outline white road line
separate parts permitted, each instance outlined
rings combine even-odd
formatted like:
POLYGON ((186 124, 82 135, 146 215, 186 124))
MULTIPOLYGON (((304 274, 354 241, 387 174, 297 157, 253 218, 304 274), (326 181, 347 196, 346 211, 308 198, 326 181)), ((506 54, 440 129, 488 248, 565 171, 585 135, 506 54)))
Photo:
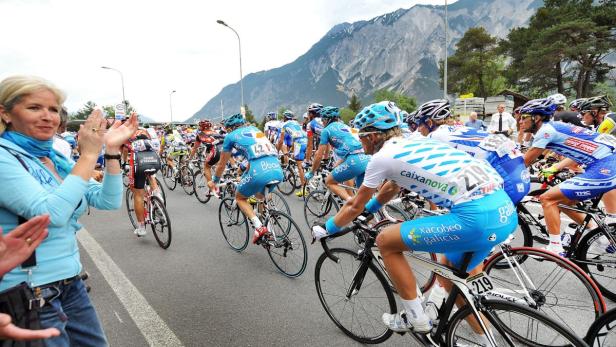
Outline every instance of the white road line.
POLYGON ((77 237, 83 248, 90 256, 95 264, 111 287, 122 304, 143 335, 150 346, 184 346, 179 339, 150 305, 145 298, 132 283, 93 237, 89 233, 85 228, 77 233, 77 237))
POLYGON ((124 323, 120 316, 119 315, 117 311, 114 311, 114 313, 116 317, 120 323, 124 323))

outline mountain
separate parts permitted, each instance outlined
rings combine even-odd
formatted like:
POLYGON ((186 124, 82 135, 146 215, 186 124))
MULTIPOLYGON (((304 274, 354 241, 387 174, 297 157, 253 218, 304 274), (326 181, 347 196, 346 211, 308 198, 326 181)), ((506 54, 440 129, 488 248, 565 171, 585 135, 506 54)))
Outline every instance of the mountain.
MULTIPOLYGON (((409 9, 402 9, 365 21, 338 24, 304 54, 291 63, 277 68, 250 74, 244 77, 245 102, 258 118, 270 111, 275 111, 282 106, 289 107, 298 114, 302 114, 309 103, 316 102, 328 105, 345 106, 354 91, 366 104, 372 101, 374 91, 386 88, 414 96, 421 102, 441 96, 442 92, 439 86, 438 61, 443 58, 444 26, 444 6, 416 5, 409 9)), ((544 3, 540 0, 460 0, 448 7, 449 35, 448 55, 455 53, 455 45, 470 27, 481 26, 493 35, 504 38, 512 28, 525 25, 537 8, 544 3)), ((189 121, 219 114, 220 100, 224 101, 225 109, 238 109, 239 82, 223 88, 220 93, 206 103, 189 121)))

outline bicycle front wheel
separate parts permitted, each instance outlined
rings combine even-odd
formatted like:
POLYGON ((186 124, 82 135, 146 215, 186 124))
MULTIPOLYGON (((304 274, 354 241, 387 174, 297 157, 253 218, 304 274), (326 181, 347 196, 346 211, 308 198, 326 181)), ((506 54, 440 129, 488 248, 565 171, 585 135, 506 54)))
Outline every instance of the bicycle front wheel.
POLYGON ((497 295, 501 294, 510 299, 518 299, 520 303, 527 304, 529 297, 535 302, 535 309, 553 318, 560 324, 571 330, 579 336, 584 336, 593 321, 605 312, 605 304, 599 289, 583 270, 570 261, 554 254, 540 249, 520 247, 506 250, 506 256, 502 252, 495 254, 487 260, 484 266, 484 271, 489 274, 495 287, 488 295, 492 294, 497 295), (524 262, 514 262, 518 259, 524 259, 524 262), (506 259, 511 260, 511 267, 506 259), (508 267, 501 267, 505 263, 508 267))
POLYGON ((304 214, 306 223, 309 228, 316 224, 325 223, 327 219, 336 215, 340 207, 338 205, 336 201, 323 190, 316 190, 311 192, 306 199, 304 205, 304 214))
POLYGON ((296 183, 296 178, 293 172, 290 168, 286 168, 288 169, 283 170, 284 179, 283 180, 278 186, 278 190, 285 195, 290 195, 294 192, 296 183))
POLYGON ((616 328, 616 309, 612 309, 592 324, 584 340, 592 347, 611 346, 616 346, 616 330, 613 329, 616 328))
POLYGON ((361 343, 374 344, 384 342, 394 333, 382 323, 382 314, 386 312, 393 313, 397 312, 396 301, 387 280, 380 270, 372 262, 366 263, 359 260, 356 252, 342 248, 330 249, 331 254, 338 258, 338 262, 334 262, 324 252, 318 259, 315 266, 315 283, 320 302, 331 320, 348 336, 361 343), (363 276, 354 281, 355 276, 361 269, 363 276))
MULTIPOLYGON (((583 270, 587 272, 596 283, 604 295, 613 301, 616 301, 616 244, 609 240, 602 228, 597 228, 587 233, 578 244, 575 254, 575 261, 583 270)), ((612 224, 610 226, 610 235, 612 239, 616 240, 616 225, 612 224)))
POLYGON ((278 211, 283 212, 290 216, 291 215, 290 208, 283 195, 276 191, 271 191, 267 196, 267 205, 270 210, 274 210, 278 211))
POLYGON ((157 242, 161 248, 166 249, 170 246, 172 237, 170 218, 169 217, 166 209, 162 200, 155 196, 151 196, 151 205, 152 203, 150 219, 151 217, 151 227, 155 238, 157 242))
POLYGON ((271 235, 270 239, 266 240, 266 248, 271 259, 278 270, 288 277, 299 277, 304 271, 306 267, 308 258, 306 244, 300 229, 294 221, 288 214, 278 211, 269 211, 269 218, 265 223, 271 235))
POLYGON ((219 207, 219 223, 223 236, 225 240, 233 250, 239 252, 243 250, 247 247, 249 239, 249 232, 248 221, 237 205, 234 198, 229 197, 222 200, 219 207))
POLYGON ((194 187, 194 193, 197 200, 205 205, 209 201, 211 197, 210 190, 207 184, 207 180, 205 176, 201 170, 194 171, 193 179, 194 187))
MULTIPOLYGON (((529 307, 501 300, 482 298, 480 314, 484 317, 483 321, 492 333, 497 346, 568 346, 583 347, 587 346, 582 339, 552 319, 529 307)), ((470 322, 478 323, 471 309, 468 305, 458 311, 452 316, 447 333, 446 346, 484 346, 484 337, 475 330, 470 322)))

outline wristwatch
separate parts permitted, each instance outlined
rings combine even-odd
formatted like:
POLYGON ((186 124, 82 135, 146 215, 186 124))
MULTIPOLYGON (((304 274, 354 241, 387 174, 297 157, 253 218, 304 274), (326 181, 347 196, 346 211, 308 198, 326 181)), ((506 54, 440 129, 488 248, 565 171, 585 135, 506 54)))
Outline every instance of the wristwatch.
POLYGON ((120 161, 121 159, 121 154, 116 154, 114 155, 105 153, 103 157, 104 157, 105 160, 116 160, 120 161))

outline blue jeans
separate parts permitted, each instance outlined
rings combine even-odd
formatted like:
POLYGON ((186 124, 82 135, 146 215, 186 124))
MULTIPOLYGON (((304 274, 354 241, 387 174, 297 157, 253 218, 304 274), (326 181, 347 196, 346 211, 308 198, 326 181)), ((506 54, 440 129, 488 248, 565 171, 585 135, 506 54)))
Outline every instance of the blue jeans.
POLYGON ((90 300, 83 281, 79 279, 67 285, 61 284, 57 286, 52 286, 44 288, 41 293, 46 302, 45 306, 41 309, 40 316, 41 324, 42 328, 56 328, 61 332, 60 336, 53 338, 44 340, 46 346, 50 347, 79 346, 109 346, 95 310, 90 300))

